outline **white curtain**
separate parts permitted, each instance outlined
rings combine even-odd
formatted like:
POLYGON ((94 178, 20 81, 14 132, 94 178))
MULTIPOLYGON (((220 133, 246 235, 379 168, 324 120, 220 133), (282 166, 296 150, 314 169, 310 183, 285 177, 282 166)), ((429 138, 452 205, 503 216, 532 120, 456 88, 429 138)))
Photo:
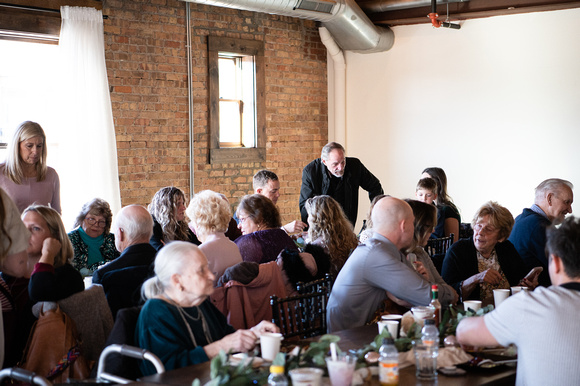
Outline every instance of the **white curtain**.
POLYGON ((60 81, 59 110, 62 114, 58 153, 59 165, 57 171, 66 169, 67 178, 63 178, 61 172, 61 199, 63 203, 63 219, 69 230, 83 204, 93 198, 98 197, 108 201, 114 215, 121 208, 116 141, 104 52, 104 36, 102 12, 93 8, 63 6, 61 10, 62 22, 59 45, 62 59, 60 81), (65 213, 65 205, 69 210, 65 213))

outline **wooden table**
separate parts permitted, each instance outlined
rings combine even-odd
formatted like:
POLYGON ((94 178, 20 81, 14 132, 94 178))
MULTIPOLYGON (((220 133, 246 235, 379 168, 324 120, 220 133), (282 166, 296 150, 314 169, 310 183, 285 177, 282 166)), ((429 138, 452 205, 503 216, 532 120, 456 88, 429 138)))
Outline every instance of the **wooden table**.
MULTIPOLYGON (((468 372, 463 376, 450 377, 439 374, 437 383, 426 381, 420 381, 416 379, 414 366, 410 366, 400 370, 399 373, 400 378, 399 385, 403 386, 410 385, 437 385, 441 386, 486 385, 515 385, 516 368, 504 367, 477 372, 468 372)), ((142 378, 141 380, 149 384, 180 385, 190 385, 195 378, 199 378, 202 384, 210 380, 210 362, 191 366, 167 372, 163 374, 158 374, 142 378)), ((369 343, 374 339, 377 334, 377 325, 369 325, 333 333, 341 338, 339 345, 343 351, 360 348, 369 343)), ((380 385, 378 379, 373 377, 373 380, 367 385, 380 385)), ((305 340, 302 342, 317 341, 318 337, 305 340)))

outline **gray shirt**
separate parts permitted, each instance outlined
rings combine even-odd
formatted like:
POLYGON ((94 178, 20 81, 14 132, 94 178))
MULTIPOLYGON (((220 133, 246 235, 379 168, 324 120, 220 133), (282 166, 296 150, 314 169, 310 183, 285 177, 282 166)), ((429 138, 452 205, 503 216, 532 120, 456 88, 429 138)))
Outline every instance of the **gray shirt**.
POLYGON ((494 311, 484 316, 485 325, 500 345, 516 344, 518 349, 518 359, 516 385, 571 385, 578 384, 580 377, 580 367, 577 362, 580 357, 580 334, 578 334, 578 321, 580 314, 580 285, 572 284, 576 289, 566 288, 562 286, 538 287, 532 293, 523 291, 507 299, 494 311))
MULTIPOLYGON (((332 289, 327 309, 328 332, 338 331, 364 325, 371 320, 375 312, 386 298, 386 290, 397 297, 414 305, 420 305, 424 306, 430 304, 431 284, 417 275, 414 270, 410 268, 403 262, 406 258, 396 247, 393 243, 378 233, 374 233, 372 238, 357 247, 348 259, 339 274, 332 289)), ((442 288, 439 293, 444 296, 448 289, 442 288)))

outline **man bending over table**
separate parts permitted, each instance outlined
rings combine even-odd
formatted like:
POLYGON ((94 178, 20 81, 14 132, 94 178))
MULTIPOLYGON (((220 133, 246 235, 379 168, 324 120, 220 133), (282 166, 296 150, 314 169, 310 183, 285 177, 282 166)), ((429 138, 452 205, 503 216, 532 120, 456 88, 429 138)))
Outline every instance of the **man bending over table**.
POLYGON ((482 317, 472 317, 463 319, 457 327, 457 340, 463 344, 477 346, 490 346, 515 344, 518 348, 517 385, 568 385, 577 384, 580 379, 580 367, 577 362, 580 357, 580 336, 577 323, 580 316, 580 220, 570 216, 557 228, 551 225, 547 230, 547 239, 546 246, 549 257, 548 268, 552 286, 545 288, 540 286, 533 292, 522 291, 506 300, 494 311, 482 317))
MULTIPOLYGON (((431 283, 423 279, 402 261, 407 258, 400 251, 409 247, 413 240, 414 226, 414 217, 411 207, 405 201, 392 197, 385 197, 377 202, 372 212, 373 236, 355 249, 341 270, 332 289, 327 308, 328 331, 333 332, 360 326, 370 321, 389 293, 413 306, 418 305, 427 306, 431 299, 431 283)), ((440 286, 440 298, 451 298, 448 292, 453 290, 448 286, 440 286)))

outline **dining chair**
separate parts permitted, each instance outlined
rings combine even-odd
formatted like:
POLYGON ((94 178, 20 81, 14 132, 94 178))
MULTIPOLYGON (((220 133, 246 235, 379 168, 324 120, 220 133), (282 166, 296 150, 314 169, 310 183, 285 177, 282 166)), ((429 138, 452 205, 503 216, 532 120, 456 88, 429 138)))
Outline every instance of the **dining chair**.
POLYGON ((301 339, 326 333, 326 310, 328 294, 328 287, 321 287, 318 291, 300 294, 296 296, 281 298, 274 296, 270 296, 270 302, 272 309, 272 322, 277 325, 285 338, 291 338, 295 337, 301 339))
POLYGON ((433 239, 429 239, 425 248, 426 252, 428 253, 432 260, 434 265, 439 273, 441 273, 442 266, 445 255, 447 251, 453 243, 454 238, 454 234, 452 232, 449 236, 440 238, 433 239))
POLYGON ((324 288, 328 289, 327 294, 329 296, 331 291, 334 280, 333 276, 329 273, 326 273, 324 278, 319 279, 306 283, 302 282, 298 282, 296 286, 299 294, 318 292, 324 288))

